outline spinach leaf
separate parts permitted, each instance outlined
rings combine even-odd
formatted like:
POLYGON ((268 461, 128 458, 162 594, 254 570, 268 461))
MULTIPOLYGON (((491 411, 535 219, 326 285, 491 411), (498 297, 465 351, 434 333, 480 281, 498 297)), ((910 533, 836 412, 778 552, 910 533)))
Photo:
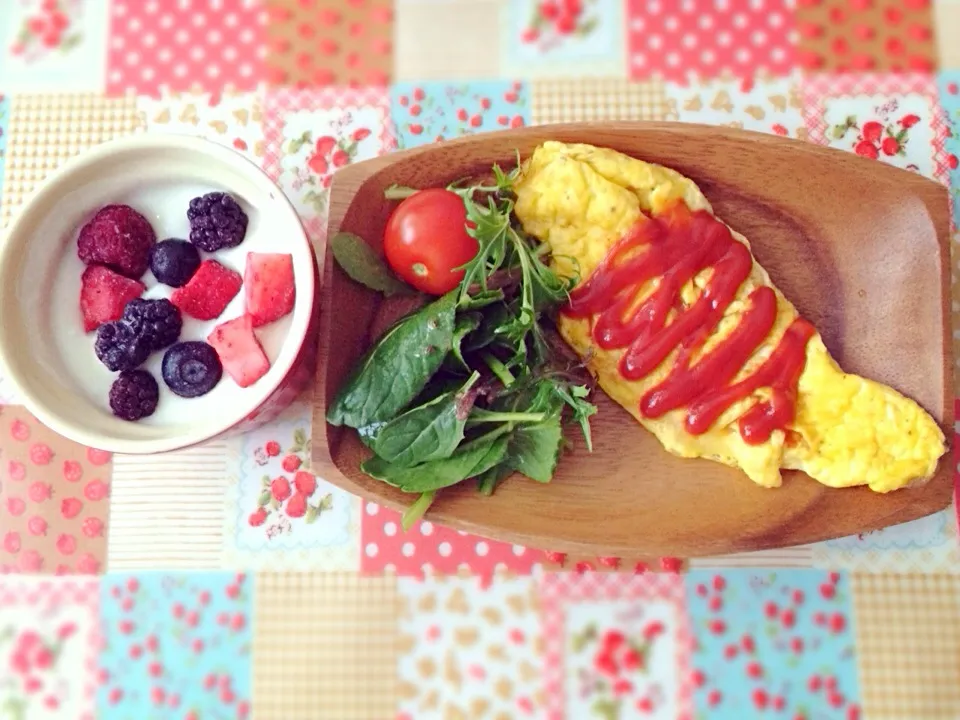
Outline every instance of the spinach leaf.
POLYGON ((479 380, 480 374, 475 372, 456 392, 445 393, 432 401, 403 413, 389 422, 380 429, 370 446, 379 457, 397 467, 405 467, 450 457, 463 439, 465 426, 472 402, 466 407, 465 398, 469 390, 479 380))
POLYGON ((478 485, 478 489, 481 494, 488 496, 492 495, 498 485, 506 478, 513 473, 513 469, 506 463, 502 463, 477 476, 478 485))
POLYGON ((555 415, 540 423, 519 425, 512 431, 507 453, 506 464, 513 469, 538 482, 546 483, 551 480, 559 458, 562 439, 560 415, 555 415))
POLYGON ((421 494, 419 498, 405 510, 401 518, 401 526, 404 532, 408 531, 413 525, 417 521, 422 518, 433 502, 436 495, 436 491, 429 491, 421 494))
POLYGON ((472 312, 461 315, 457 317, 452 341, 452 353, 455 359, 463 369, 470 370, 469 366, 463 356, 462 344, 465 337, 478 328, 483 317, 480 313, 472 312))
POLYGON ((376 456, 369 459, 361 465, 361 469, 370 476, 394 486, 405 492, 422 493, 438 490, 458 483, 465 479, 479 475, 500 463, 506 457, 508 441, 505 430, 494 431, 462 445, 450 457, 407 468, 397 466, 376 456))
POLYGON ((414 294, 414 289, 396 277, 375 251, 359 236, 346 232, 339 232, 330 239, 331 250, 337 262, 350 278, 367 287, 381 292, 388 296, 399 294, 414 294))
POLYGON ((452 346, 455 317, 456 292, 452 292, 398 321, 363 357, 354 372, 342 387, 327 416, 328 423, 358 428, 390 420, 421 392, 440 366, 452 346))

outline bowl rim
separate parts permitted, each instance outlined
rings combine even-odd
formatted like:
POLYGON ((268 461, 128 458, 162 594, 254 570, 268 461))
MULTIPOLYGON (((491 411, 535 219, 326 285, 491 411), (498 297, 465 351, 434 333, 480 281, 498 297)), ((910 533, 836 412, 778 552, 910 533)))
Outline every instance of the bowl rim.
POLYGON ((15 387, 20 403, 43 424, 55 432, 82 445, 112 452, 138 455, 168 452, 193 446, 216 437, 242 422, 265 403, 286 380, 299 357, 307 337, 315 302, 316 276, 316 261, 314 248, 301 219, 289 198, 265 171, 248 157, 218 142, 191 135, 174 133, 144 133, 107 141, 70 158, 45 178, 24 200, 16 211, 0 245, 0 370, 4 379, 15 387), (17 283, 12 273, 23 247, 33 236, 32 210, 52 196, 62 194, 61 188, 75 176, 118 154, 171 149, 191 151, 215 159, 218 164, 229 166, 247 179, 260 194, 278 203, 277 211, 293 219, 301 240, 303 257, 299 257, 297 238, 291 240, 294 263, 310 261, 311 267, 297 278, 295 302, 290 326, 281 350, 270 370, 279 367, 275 382, 249 388, 251 401, 243 404, 243 413, 226 413, 223 420, 209 423, 197 431, 146 439, 112 437, 65 419, 55 409, 26 390, 7 347, 11 324, 2 320, 6 314, 5 301, 9 299, 17 283))

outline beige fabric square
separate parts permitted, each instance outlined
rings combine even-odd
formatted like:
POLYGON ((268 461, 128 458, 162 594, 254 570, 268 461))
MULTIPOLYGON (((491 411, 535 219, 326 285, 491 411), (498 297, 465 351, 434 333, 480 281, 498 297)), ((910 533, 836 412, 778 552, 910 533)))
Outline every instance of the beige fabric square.
POLYGON ((394 70, 396 80, 447 80, 493 78, 499 75, 500 2, 496 0, 456 0, 452 2, 410 1, 397 3, 395 10, 395 47, 394 70))
POLYGON ((70 157, 97 144, 136 132, 140 126, 135 97, 109 98, 90 93, 71 94, 35 94, 13 95, 10 100, 10 118, 7 130, 8 140, 2 198, 0 202, 0 228, 7 226, 16 208, 43 179, 70 157))
POLYGON ((394 717, 397 705, 398 621, 399 605, 396 581, 393 577, 363 577, 350 573, 258 573, 256 577, 253 688, 253 704, 258 720, 369 720, 394 717))
POLYGON ((864 716, 873 720, 954 720, 960 716, 960 577, 949 575, 894 575, 854 574, 852 578, 855 613, 856 645, 864 716))
POLYGON ((939 68, 948 69, 960 68, 960 43, 956 43, 956 30, 960 25, 960 2, 939 0, 933 3, 933 15, 939 68))
POLYGON ((541 124, 565 122, 632 120, 662 120, 667 118, 669 107, 663 82, 658 80, 637 83, 618 78, 582 78, 578 79, 553 79, 535 80, 531 82, 531 124, 541 124))

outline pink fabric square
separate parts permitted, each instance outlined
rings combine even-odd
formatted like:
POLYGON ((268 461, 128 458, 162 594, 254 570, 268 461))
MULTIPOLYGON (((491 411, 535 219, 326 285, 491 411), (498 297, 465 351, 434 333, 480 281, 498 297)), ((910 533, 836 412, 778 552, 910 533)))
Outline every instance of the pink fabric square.
POLYGON ((132 91, 137 94, 158 95, 162 89, 175 92, 193 89, 218 93, 224 90, 251 91, 265 78, 263 59, 266 51, 264 25, 267 17, 259 4, 245 0, 225 0, 215 3, 210 0, 112 0, 107 72, 107 91, 110 96, 132 91))

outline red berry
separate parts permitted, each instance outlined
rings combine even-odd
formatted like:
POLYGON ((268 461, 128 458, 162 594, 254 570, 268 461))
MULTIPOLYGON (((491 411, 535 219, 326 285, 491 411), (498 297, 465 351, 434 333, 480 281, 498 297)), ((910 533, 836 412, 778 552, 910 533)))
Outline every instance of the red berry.
POLYGON ((42 502, 50 498, 52 493, 51 485, 43 483, 38 481, 31 484, 28 493, 29 498, 36 503, 42 502))
POLYGON ((612 689, 615 696, 622 696, 631 693, 633 690, 633 685, 629 680, 623 679, 618 679, 613 684, 612 689))
POLYGON ((12 554, 15 554, 19 552, 21 548, 21 539, 19 533, 11 531, 4 534, 3 546, 6 551, 12 554))
POLYGON ((527 43, 531 43, 536 41, 539 37, 539 31, 534 28, 526 28, 521 34, 520 38, 522 42, 527 43))
POLYGON ((819 587, 820 592, 823 598, 829 600, 835 597, 836 591, 835 586, 827 583, 822 583, 819 587))
POLYGON ((421 106, 418 104, 413 104, 408 110, 409 114, 415 117, 420 115, 422 110, 421 106))
POLYGON ((514 91, 507 91, 504 95, 504 100, 508 103, 512 104, 517 102, 519 98, 518 92, 514 91))
POLYGON ((505 115, 498 115, 497 120, 498 124, 505 127, 509 124, 509 118, 505 115))
POLYGON ((598 557, 598 561, 602 566, 615 569, 619 567, 620 561, 620 557, 614 557, 602 556, 598 557))
POLYGON ((794 603, 798 605, 803 603, 805 598, 804 593, 800 590, 795 590, 793 593, 793 599, 794 603))
POLYGON ((724 651, 724 657, 730 660, 734 659, 738 653, 738 649, 736 645, 730 644, 732 645, 727 645, 724 651))
POLYGON ((467 110, 463 108, 459 108, 456 113, 457 119, 462 122, 466 122, 469 116, 467 110))
POLYGON ((766 708, 769 700, 768 695, 762 688, 758 688, 753 691, 752 696, 753 702, 756 707, 761 710, 766 708))
POLYGON ((539 9, 540 15, 547 20, 553 20, 559 15, 560 9, 556 3, 551 0, 545 0, 539 4, 539 9))
POLYGON ((705 584, 701 583, 696 586, 696 594, 701 597, 706 597, 708 593, 708 590, 705 584))
POLYGON ((956 95, 956 94, 960 93, 960 87, 956 82, 952 82, 947 85, 947 92, 952 95, 956 95))
POLYGON ((546 557, 550 562, 562 565, 565 561, 567 557, 565 553, 555 552, 551 551, 546 553, 546 557))
POLYGON ((72 535, 65 533, 59 535, 56 544, 56 546, 59 552, 64 555, 71 555, 75 552, 77 545, 76 540, 72 535))
POLYGON ((475 114, 470 117, 469 122, 469 126, 476 128, 482 126, 482 119, 479 114, 475 114))
MULTIPOLYGON (((661 567, 664 572, 679 573, 682 568, 682 560, 675 557, 662 557, 660 560, 661 567)), ((513 119, 518 120, 519 116, 513 119)), ((515 126, 519 127, 520 125, 515 126)))
POLYGON ((957 156, 953 154, 948 154, 947 160, 948 166, 952 169, 956 169, 958 166, 958 160, 957 156))
POLYGON ((587 572, 591 572, 595 569, 591 562, 586 561, 582 561, 575 564, 574 569, 578 574, 583 574, 587 572))
POLYGON ((480 99, 480 105, 482 110, 488 110, 491 106, 491 99, 484 97, 480 99))
POLYGON ((640 669, 643 663, 641 655, 634 649, 630 648, 623 654, 622 663, 625 670, 631 671, 640 669))
POLYGON ((719 596, 714 596, 709 599, 708 606, 711 611, 717 612, 721 610, 723 605, 722 598, 719 596))
POLYGON ((422 101, 425 97, 425 93, 423 89, 418 87, 414 89, 412 94, 414 99, 417 101, 422 101))
POLYGON ((416 124, 409 124, 409 131, 414 135, 418 135, 422 134, 423 130, 422 125, 416 124))
POLYGON ((753 638, 749 635, 744 635, 741 640, 741 644, 745 652, 752 653, 755 651, 755 646, 753 638))
POLYGON ((644 697, 637 700, 635 705, 638 711, 644 713, 648 713, 652 712, 653 708, 653 703, 651 699, 647 697, 644 697))
POLYGON ((648 623, 642 632, 645 639, 649 641, 662 634, 665 630, 664 624, 659 621, 654 621, 649 623, 648 623))
POLYGON ((613 676, 617 674, 618 670, 617 666, 610 654, 602 650, 594 656, 594 667, 600 673, 613 676))
POLYGON ((315 152, 321 155, 328 155, 337 145, 337 139, 331 136, 327 135, 325 136, 319 137, 315 144, 315 152))
POLYGON ((82 477, 83 471, 80 462, 67 460, 63 464, 63 476, 66 481, 71 482, 78 482, 82 477))
POLYGON ((770 619, 774 619, 777 615, 779 611, 777 606, 773 601, 768 601, 764 607, 764 613, 766 617, 770 619))
POLYGON ((863 124, 861 132, 864 140, 874 144, 880 140, 883 132, 883 128, 882 124, 876 121, 870 121, 863 124))
POLYGON ((822 681, 819 675, 813 675, 809 678, 807 686, 809 690, 814 693, 819 691, 822 686, 822 681))
POLYGON ((785 609, 781 615, 781 622, 785 628, 792 628, 795 623, 795 612, 791 609, 785 609))
POLYGON ((301 465, 301 461, 299 457, 291 454, 283 458, 282 467, 284 471, 292 473, 298 470, 301 465))
POLYGON ((256 527, 263 525, 268 515, 265 508, 261 507, 251 513, 248 519, 249 526, 256 527))
POLYGON ((282 476, 273 479, 270 486, 272 496, 278 501, 282 502, 288 499, 291 495, 291 487, 288 479, 282 476))
POLYGON ((218 318, 233 298, 237 295, 243 283, 241 275, 212 259, 203 261, 186 285, 175 289, 170 298, 171 302, 187 315, 200 320, 212 320, 218 318))
POLYGON ((643 574, 647 572, 648 568, 645 562, 639 561, 634 565, 634 574, 643 574))
POLYGON ((780 123, 776 123, 771 128, 774 133, 781 136, 785 136, 788 135, 788 131, 786 127, 780 123))
POLYGON ((836 678, 833 676, 828 676, 824 682, 825 688, 830 692, 835 692, 837 688, 838 684, 836 678))
POLYGON ((860 711, 859 706, 855 704, 848 705, 847 714, 847 720, 859 720, 860 716, 860 711))
POLYGON ((900 150, 900 145, 896 138, 892 137, 887 137, 882 141, 881 148, 884 154, 891 156, 896 155, 900 150))
POLYGON ((42 536, 46 534, 47 528, 47 521, 37 515, 29 519, 27 525, 28 532, 32 535, 37 536, 42 536))
POLYGON ((607 649, 616 649, 625 643, 626 639, 622 632, 618 630, 609 630, 602 636, 602 644, 607 649))
POLYGON ((920 117, 915 114, 909 114, 900 119, 899 124, 904 128, 909 128, 915 125, 920 121, 920 117))
POLYGON ((517 115, 511 119, 510 126, 512 128, 517 128, 524 127, 525 123, 522 117, 517 115))
POLYGON ((839 573, 834 571, 835 572, 830 572, 828 577, 830 582, 835 585, 839 583, 841 577, 839 573))
POLYGON ((307 507, 307 498, 303 494, 295 493, 286 504, 285 511, 290 518, 297 518, 302 517, 305 515, 307 507))
POLYGON ((717 635, 723 634, 726 630, 726 626, 722 619, 716 619, 710 621, 708 625, 709 630, 713 633, 717 635))
POLYGON ((818 626, 822 626, 826 624, 826 617, 825 613, 817 611, 819 612, 814 613, 813 619, 815 624, 818 626))
POLYGON ((876 159, 880 156, 877 148, 874 144, 867 141, 859 141, 854 148, 854 152, 858 155, 872 159, 876 159))
POLYGON ((703 672, 695 669, 691 675, 691 681, 694 686, 698 688, 702 687, 706 683, 706 678, 703 672))
POLYGON ((82 511, 83 505, 82 501, 76 498, 66 498, 61 501, 61 505, 60 510, 63 517, 67 519, 71 519, 77 516, 82 511))
POLYGON ((345 151, 338 149, 333 155, 331 160, 333 165, 336 167, 343 167, 349 163, 349 155, 345 151))
POLYGON ((758 662, 753 661, 747 664, 746 671, 748 676, 755 679, 759 678, 763 676, 763 671, 762 667, 758 662))
POLYGON ((829 704, 834 708, 838 708, 842 707, 845 703, 845 698, 841 694, 837 693, 830 693, 827 699, 829 704))
POLYGON ((104 266, 92 265, 84 271, 81 278, 80 307, 83 318, 84 332, 94 331, 103 323, 119 320, 127 303, 131 300, 139 297, 146 289, 145 285, 138 280, 126 277, 104 266))
POLYGON ((156 235, 148 220, 133 208, 125 205, 109 205, 100 209, 96 214, 81 230, 77 242, 79 259, 86 265, 102 264, 131 279, 139 279, 148 267, 150 249, 156 241, 156 235))
POLYGON ((781 696, 775 696, 772 701, 772 705, 773 709, 779 711, 784 709, 786 704, 785 699, 781 696))
POLYGON ((846 621, 844 616, 839 613, 835 613, 830 617, 829 626, 830 631, 837 634, 843 632, 846 626, 846 621))
POLYGON ((6 500, 6 507, 9 514, 15 517, 22 515, 25 510, 26 506, 25 502, 21 499, 11 497, 6 500))
POLYGON ((371 131, 366 128, 358 128, 352 135, 352 139, 356 142, 360 142, 365 139, 371 135, 371 131))
POLYGON ((714 575, 712 582, 713 588, 718 592, 722 592, 726 587, 726 582, 724 577, 720 575, 714 575))
POLYGON ((264 450, 267 455, 271 457, 275 457, 279 455, 281 451, 280 445, 275 441, 269 441, 264 445, 264 450))
POLYGON ((797 654, 802 653, 804 646, 803 638, 796 637, 791 640, 791 649, 797 654))
POLYGON ((708 693, 707 702, 710 707, 716 707, 722 700, 722 693, 718 690, 714 689, 708 693))
POLYGON ((571 34, 576 28, 576 19, 572 15, 564 14, 557 18, 554 24, 555 29, 559 34, 566 35, 571 34))

